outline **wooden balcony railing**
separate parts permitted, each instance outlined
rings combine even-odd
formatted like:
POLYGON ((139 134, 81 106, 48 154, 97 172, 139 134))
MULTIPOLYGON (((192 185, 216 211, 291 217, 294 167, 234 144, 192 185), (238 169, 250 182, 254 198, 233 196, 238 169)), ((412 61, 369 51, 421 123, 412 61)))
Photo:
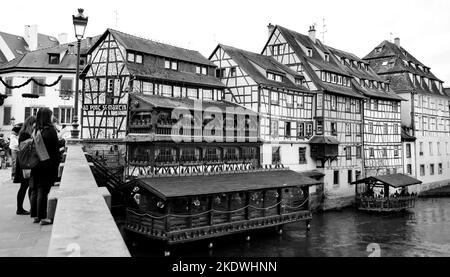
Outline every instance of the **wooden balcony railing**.
POLYGON ((417 196, 406 196, 394 198, 384 198, 366 197, 362 197, 358 196, 356 200, 357 205, 359 209, 367 210, 382 211, 390 211, 408 209, 414 207, 417 196))

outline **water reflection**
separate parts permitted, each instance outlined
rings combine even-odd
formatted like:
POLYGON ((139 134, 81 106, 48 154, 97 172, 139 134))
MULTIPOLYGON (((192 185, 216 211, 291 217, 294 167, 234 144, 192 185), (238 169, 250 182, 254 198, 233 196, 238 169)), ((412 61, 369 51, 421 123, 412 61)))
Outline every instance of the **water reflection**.
MULTIPOLYGON (((305 223, 297 223, 286 226, 283 234, 279 235, 272 229, 251 234, 251 242, 245 242, 245 235, 230 236, 214 240, 214 248, 210 251, 207 246, 210 241, 203 241, 177 246, 172 249, 172 255, 177 256, 262 257, 298 257, 307 256, 320 257, 327 256, 350 257, 369 257, 368 245, 375 243, 380 246, 380 255, 385 257, 390 256, 404 256, 408 257, 421 256, 450 256, 450 219, 448 215, 450 208, 450 202, 448 198, 426 199, 417 201, 415 208, 409 212, 392 215, 385 215, 369 214, 349 209, 338 212, 330 212, 314 215, 310 232, 305 232, 305 223)), ((153 241, 141 240, 133 247, 129 246, 133 256, 162 256, 164 248, 153 241)))

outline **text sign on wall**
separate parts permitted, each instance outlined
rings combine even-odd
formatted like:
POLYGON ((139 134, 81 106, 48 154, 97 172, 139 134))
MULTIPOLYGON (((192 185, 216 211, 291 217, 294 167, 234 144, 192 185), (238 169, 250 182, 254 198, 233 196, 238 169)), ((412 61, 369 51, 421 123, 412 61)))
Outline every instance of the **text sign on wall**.
POLYGON ((84 112, 85 111, 127 111, 127 105, 125 104, 116 104, 112 105, 100 104, 84 104, 82 108, 84 112))

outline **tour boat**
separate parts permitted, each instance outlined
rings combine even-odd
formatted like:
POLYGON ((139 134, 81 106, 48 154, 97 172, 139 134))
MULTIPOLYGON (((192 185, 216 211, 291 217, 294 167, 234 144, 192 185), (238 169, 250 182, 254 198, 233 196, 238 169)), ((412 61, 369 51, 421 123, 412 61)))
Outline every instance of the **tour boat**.
POLYGON ((322 183, 303 174, 286 169, 256 169, 240 173, 225 173, 177 177, 139 178, 124 185, 120 190, 124 193, 127 208, 126 212, 125 229, 152 239, 160 240, 170 244, 181 243, 227 235, 259 229, 273 227, 280 231, 283 225, 300 221, 305 221, 308 226, 312 216, 309 207, 309 186, 322 183))
POLYGON ((356 206, 359 210, 373 212, 399 212, 414 208, 417 198, 417 194, 411 193, 411 194, 407 191, 407 187, 423 183, 421 181, 403 174, 389 174, 391 175, 373 176, 353 182, 352 184, 356 185, 356 197, 355 202, 356 206), (398 192, 395 194, 391 194, 390 188, 394 189, 398 192), (375 190, 380 190, 377 196, 375 190), (402 193, 398 193, 399 188, 402 193))

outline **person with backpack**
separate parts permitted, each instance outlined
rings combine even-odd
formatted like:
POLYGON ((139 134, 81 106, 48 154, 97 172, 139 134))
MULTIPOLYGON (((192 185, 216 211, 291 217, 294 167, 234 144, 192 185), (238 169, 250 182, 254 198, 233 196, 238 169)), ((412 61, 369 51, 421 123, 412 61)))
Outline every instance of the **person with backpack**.
POLYGON ((48 155, 48 159, 43 160, 41 159, 38 164, 31 169, 32 182, 31 213, 31 217, 34 217, 34 223, 39 223, 43 225, 53 224, 51 220, 47 219, 47 206, 48 194, 58 177, 58 169, 60 161, 58 137, 57 132, 52 123, 52 111, 48 108, 40 108, 36 117, 36 125, 34 133, 35 144, 37 152, 47 152, 44 154, 48 155), (39 140, 42 139, 44 149, 40 149, 39 140))
MULTIPOLYGON (((15 172, 13 183, 20 183, 20 187, 17 194, 17 208, 16 215, 28 215, 31 213, 23 208, 23 204, 25 196, 30 184, 30 170, 22 169, 20 164, 19 159, 16 159, 15 172)), ((31 138, 34 130, 34 126, 36 122, 36 116, 31 116, 26 119, 19 132, 18 140, 18 144, 19 144, 31 138)), ((28 191, 29 198, 31 198, 31 188, 28 191)))

